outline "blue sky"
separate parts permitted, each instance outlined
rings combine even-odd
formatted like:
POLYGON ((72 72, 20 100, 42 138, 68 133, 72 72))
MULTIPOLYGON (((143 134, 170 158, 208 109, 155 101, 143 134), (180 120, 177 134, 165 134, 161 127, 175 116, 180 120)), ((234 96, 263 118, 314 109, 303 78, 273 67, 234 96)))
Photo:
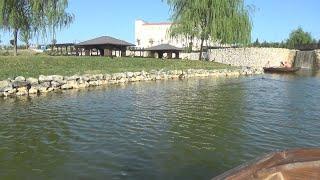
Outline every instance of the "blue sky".
MULTIPOLYGON (((58 33, 57 39, 59 43, 68 42, 81 41, 100 36, 105 35, 113 36, 130 42, 134 42, 134 22, 137 18, 152 22, 161 22, 170 20, 169 7, 161 0, 97 0, 69 0, 69 7, 68 11, 74 13, 76 18, 74 23, 68 28, 58 33)), ((246 0, 246 3, 254 6, 256 11, 252 13, 253 25, 252 39, 257 39, 271 41, 280 41, 286 39, 291 31, 299 26, 303 27, 306 31, 311 32, 315 38, 320 39, 320 13, 319 9, 320 5, 320 0, 246 0)), ((2 40, 6 42, 9 38, 9 33, 1 33, 2 40)), ((45 42, 50 40, 39 40, 40 43, 45 42)))

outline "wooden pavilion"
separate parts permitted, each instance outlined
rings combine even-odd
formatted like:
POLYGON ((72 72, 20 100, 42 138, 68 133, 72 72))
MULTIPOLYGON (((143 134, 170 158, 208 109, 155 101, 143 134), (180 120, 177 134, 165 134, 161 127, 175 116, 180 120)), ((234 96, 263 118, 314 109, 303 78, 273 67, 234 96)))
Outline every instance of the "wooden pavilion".
POLYGON ((50 45, 50 46, 53 51, 53 52, 57 52, 60 55, 73 55, 75 52, 75 47, 74 49, 75 44, 73 43, 60 43, 58 44, 50 45))
POLYGON ((76 54, 79 56, 83 56, 83 51, 85 56, 107 56, 111 57, 115 56, 119 53, 119 56, 126 56, 126 52, 128 47, 132 46, 136 46, 135 45, 122 40, 117 39, 109 36, 103 36, 91 40, 85 41, 75 45, 76 48, 78 53, 76 54))
POLYGON ((158 56, 158 58, 163 58, 165 53, 167 54, 167 58, 170 59, 174 58, 173 57, 173 54, 175 54, 175 59, 179 59, 179 55, 183 50, 184 49, 173 46, 169 44, 162 44, 160 45, 144 49, 147 51, 151 52, 151 56, 154 57, 156 57, 156 53, 158 56))

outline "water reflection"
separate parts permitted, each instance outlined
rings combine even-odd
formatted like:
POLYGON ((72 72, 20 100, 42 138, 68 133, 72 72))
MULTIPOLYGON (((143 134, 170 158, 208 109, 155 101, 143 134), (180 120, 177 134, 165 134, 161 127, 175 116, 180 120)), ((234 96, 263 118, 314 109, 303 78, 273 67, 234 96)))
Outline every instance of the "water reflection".
POLYGON ((63 114, 57 114, 40 106, 43 102, 39 103, 39 99, 33 99, 25 97, 24 98, 14 99, 8 99, 4 102, 1 103, 0 128, 0 138, 1 142, 0 153, 0 175, 1 179, 31 179, 35 177, 42 178, 46 178, 50 177, 50 172, 55 169, 63 165, 68 155, 69 150, 68 143, 65 141, 69 135, 68 127, 66 124, 67 122, 63 114))
POLYGON ((242 163, 274 150, 299 147, 320 146, 319 118, 320 86, 320 79, 317 75, 268 75, 243 78, 199 79, 138 83, 55 93, 37 97, 0 100, 0 162, 0 179, 46 179, 50 178, 61 179, 208 179, 242 163))

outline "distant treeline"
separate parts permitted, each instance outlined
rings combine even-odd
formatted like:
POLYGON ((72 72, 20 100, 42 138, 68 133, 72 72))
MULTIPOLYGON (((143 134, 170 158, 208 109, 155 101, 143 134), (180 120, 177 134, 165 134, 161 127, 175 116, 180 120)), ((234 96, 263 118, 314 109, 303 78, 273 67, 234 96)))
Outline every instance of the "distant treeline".
POLYGON ((249 45, 251 47, 258 47, 275 48, 280 48, 297 49, 320 49, 320 40, 316 41, 315 39, 312 43, 304 44, 296 44, 293 46, 287 42, 281 41, 283 42, 266 42, 268 41, 259 42, 258 38, 257 40, 249 45))
POLYGON ((250 44, 250 47, 263 47, 282 48, 296 49, 305 50, 320 49, 320 39, 318 40, 312 37, 311 33, 307 32, 305 32, 300 26, 299 28, 291 32, 289 37, 286 41, 278 42, 271 42, 263 41, 265 42, 260 42, 259 39, 256 39, 256 41, 250 44))

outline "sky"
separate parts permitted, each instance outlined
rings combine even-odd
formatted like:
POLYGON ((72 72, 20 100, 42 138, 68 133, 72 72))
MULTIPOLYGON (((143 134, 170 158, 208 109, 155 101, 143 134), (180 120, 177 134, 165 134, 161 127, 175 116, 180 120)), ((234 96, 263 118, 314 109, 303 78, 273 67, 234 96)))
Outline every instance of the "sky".
MULTIPOLYGON (((87 0, 69 0, 68 12, 72 12, 75 16, 75 21, 70 27, 58 32, 57 37, 58 43, 73 42, 78 42, 105 35, 111 36, 134 43, 134 23, 136 19, 142 19, 149 22, 165 22, 170 21, 170 9, 167 5, 165 0, 87 0)), ((253 27, 252 38, 253 42, 257 38, 261 41, 278 42, 287 39, 290 32, 300 26, 306 31, 311 33, 316 39, 320 39, 320 0, 245 0, 246 3, 254 8, 252 15, 253 27)), ((9 33, 0 32, 1 38, 4 44, 8 43, 10 37, 9 33)), ((44 43, 50 42, 50 39, 39 39, 32 42, 44 43)))

